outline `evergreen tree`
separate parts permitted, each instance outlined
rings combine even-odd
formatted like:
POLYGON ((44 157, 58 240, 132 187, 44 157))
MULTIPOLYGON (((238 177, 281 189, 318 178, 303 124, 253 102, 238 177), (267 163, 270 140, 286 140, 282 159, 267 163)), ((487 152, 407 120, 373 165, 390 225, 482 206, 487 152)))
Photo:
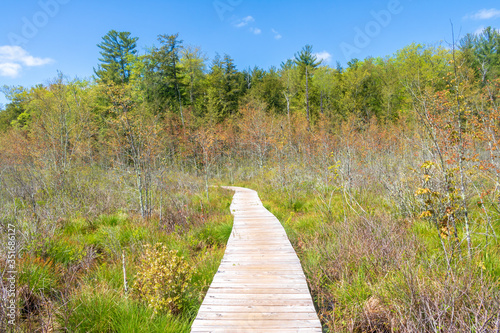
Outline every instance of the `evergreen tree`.
POLYGON ((26 119, 30 117, 26 113, 26 106, 29 102, 28 97, 28 91, 22 87, 13 87, 3 86, 0 90, 0 92, 5 94, 5 95, 10 101, 10 103, 6 104, 3 109, 0 109, 0 133, 5 132, 12 127, 13 124, 19 124, 23 122, 22 119, 26 119))
POLYGON ((224 97, 224 76, 221 64, 220 56, 217 54, 213 60, 210 69, 210 71, 207 77, 207 108, 209 117, 211 121, 217 122, 223 119, 223 115, 222 108, 223 110, 223 105, 222 101, 224 97))
POLYGON ((227 116, 238 113, 239 99, 243 94, 246 84, 244 76, 242 73, 237 71, 233 60, 226 54, 222 60, 218 54, 213 61, 208 78, 208 87, 207 91, 208 103, 208 110, 212 119, 218 122, 224 120, 227 116))
POLYGON ((268 111, 272 111, 276 113, 283 113, 286 109, 286 108, 283 98, 283 93, 284 85, 280 78, 278 71, 273 66, 267 71, 258 69, 253 70, 257 78, 252 80, 252 88, 249 92, 259 100, 265 102, 268 111))
POLYGON ((312 45, 305 45, 301 51, 295 55, 294 62, 298 65, 301 70, 302 77, 305 77, 305 94, 306 112, 308 124, 308 127, 310 127, 310 112, 309 89, 309 85, 310 75, 312 75, 315 69, 319 66, 320 62, 318 61, 316 56, 312 52, 312 45))
POLYGON ((184 127, 183 105, 185 86, 182 80, 182 66, 180 66, 180 55, 182 48, 182 40, 178 40, 178 34, 173 35, 159 35, 158 39, 161 44, 161 47, 153 47, 150 52, 145 58, 145 76, 144 81, 146 93, 146 100, 154 106, 156 112, 161 112, 168 108, 172 110, 178 110, 182 124, 184 127))
POLYGON ((136 55, 137 52, 136 47, 137 37, 130 37, 131 33, 129 32, 118 32, 114 30, 110 30, 102 39, 102 42, 97 45, 100 49, 101 58, 99 58, 100 63, 97 70, 93 69, 97 76, 102 82, 107 83, 112 82, 117 84, 128 83, 130 76, 130 65, 132 61, 132 57, 136 55))
POLYGON ((234 114, 238 112, 239 99, 243 93, 245 85, 244 80, 242 73, 238 72, 234 63, 234 61, 230 56, 226 54, 222 60, 221 65, 223 69, 224 75, 224 81, 226 97, 225 101, 224 110, 224 115, 234 114))
POLYGON ((479 65, 479 68, 483 85, 488 80, 496 78, 500 75, 500 32, 492 27, 486 27, 480 35, 475 38, 475 42, 473 47, 476 60, 479 65))

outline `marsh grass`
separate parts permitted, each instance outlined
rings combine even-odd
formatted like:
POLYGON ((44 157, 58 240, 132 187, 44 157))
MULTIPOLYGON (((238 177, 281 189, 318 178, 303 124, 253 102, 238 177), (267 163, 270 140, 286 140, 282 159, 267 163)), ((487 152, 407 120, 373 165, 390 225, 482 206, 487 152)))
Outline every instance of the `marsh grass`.
POLYGON ((20 330, 34 332, 41 331, 93 332, 188 332, 195 316, 222 258, 227 240, 232 229, 232 218, 228 209, 233 192, 215 188, 210 188, 210 202, 205 199, 205 193, 186 195, 181 191, 172 196, 172 200, 166 202, 171 206, 163 206, 164 212, 175 210, 182 219, 172 219, 173 228, 166 228, 159 214, 146 221, 133 212, 127 213, 120 209, 113 213, 89 217, 78 216, 58 221, 52 238, 34 238, 24 252, 20 263, 19 288, 20 330), (146 244, 164 243, 168 250, 177 250, 193 270, 193 275, 188 286, 176 301, 180 310, 172 314, 162 311, 156 312, 133 293, 139 260, 146 244), (127 276, 128 290, 125 290, 123 271, 124 267, 127 276))
POLYGON ((352 193, 354 201, 346 202, 346 196, 339 190, 331 196, 330 207, 324 207, 326 194, 310 186, 305 186, 294 192, 294 204, 282 199, 286 194, 280 193, 278 188, 269 186, 267 182, 255 182, 266 208, 280 218, 301 261, 325 332, 491 332, 500 327, 500 299, 498 271, 500 252, 497 241, 492 240, 471 260, 459 255, 454 258, 450 267, 444 257, 442 246, 434 226, 427 221, 416 218, 406 218, 394 213, 394 207, 380 189, 367 186, 352 193))

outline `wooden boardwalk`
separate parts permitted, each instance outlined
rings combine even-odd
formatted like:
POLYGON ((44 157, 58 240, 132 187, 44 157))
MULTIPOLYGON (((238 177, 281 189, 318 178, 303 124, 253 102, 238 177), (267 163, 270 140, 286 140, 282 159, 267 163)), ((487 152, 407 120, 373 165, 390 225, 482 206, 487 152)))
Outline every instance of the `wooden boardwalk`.
POLYGON ((276 217, 264 208, 256 192, 249 189, 234 187, 225 187, 235 191, 231 207, 234 218, 233 229, 222 261, 192 326, 191 333, 211 332, 322 332, 321 325, 315 310, 300 262, 282 226, 276 217))

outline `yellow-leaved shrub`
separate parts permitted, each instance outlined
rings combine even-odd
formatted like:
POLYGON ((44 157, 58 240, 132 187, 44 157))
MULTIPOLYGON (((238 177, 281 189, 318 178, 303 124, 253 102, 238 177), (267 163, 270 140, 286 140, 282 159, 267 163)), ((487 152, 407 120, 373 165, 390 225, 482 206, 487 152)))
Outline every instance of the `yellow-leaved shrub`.
POLYGON ((193 270, 183 257, 179 256, 176 250, 168 250, 165 245, 159 243, 154 246, 146 245, 144 254, 141 258, 135 280, 135 290, 139 298, 147 302, 148 306, 152 308, 155 314, 164 311, 171 313, 177 312, 181 308, 180 300, 188 285, 192 275, 193 270))

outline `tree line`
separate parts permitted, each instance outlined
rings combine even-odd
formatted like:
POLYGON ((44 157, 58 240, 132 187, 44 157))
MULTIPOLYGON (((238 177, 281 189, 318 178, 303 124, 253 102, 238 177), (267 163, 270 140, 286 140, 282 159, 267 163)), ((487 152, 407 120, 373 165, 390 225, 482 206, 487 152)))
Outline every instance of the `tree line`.
MULTIPOLYGON (((412 44, 385 58, 351 59, 345 68, 338 64, 333 68, 317 60, 311 45, 307 45, 290 59, 266 70, 258 67, 238 70, 230 55, 217 55, 210 61, 200 48, 184 44, 178 35, 158 35, 158 44, 150 48, 141 56, 137 49, 137 37, 132 37, 131 33, 110 30, 98 45, 101 55, 93 79, 89 81, 81 80, 76 84, 85 89, 104 91, 102 87, 119 86, 135 96, 135 101, 154 115, 175 116, 184 128, 186 111, 194 116, 197 125, 207 121, 219 123, 239 113, 239 109, 250 101, 257 101, 263 104, 267 112, 274 114, 304 113, 309 127, 314 124, 322 117, 326 117, 331 123, 346 120, 351 114, 366 122, 373 117, 384 122, 396 120, 406 115, 411 107, 408 103, 409 96, 404 84, 417 80, 436 89, 443 89, 445 85, 444 75, 450 68, 451 52, 446 48, 412 44)), ((500 39, 498 30, 488 27, 480 34, 467 34, 457 45, 464 63, 473 72, 480 86, 496 78, 500 73, 500 39)), ((39 90, 51 90, 51 86, 38 86, 30 88, 3 87, 10 102, 0 116, 0 127, 2 131, 14 126, 24 126, 32 113, 28 105, 39 90)), ((109 107, 109 100, 100 95, 95 101, 94 110, 109 107)))

